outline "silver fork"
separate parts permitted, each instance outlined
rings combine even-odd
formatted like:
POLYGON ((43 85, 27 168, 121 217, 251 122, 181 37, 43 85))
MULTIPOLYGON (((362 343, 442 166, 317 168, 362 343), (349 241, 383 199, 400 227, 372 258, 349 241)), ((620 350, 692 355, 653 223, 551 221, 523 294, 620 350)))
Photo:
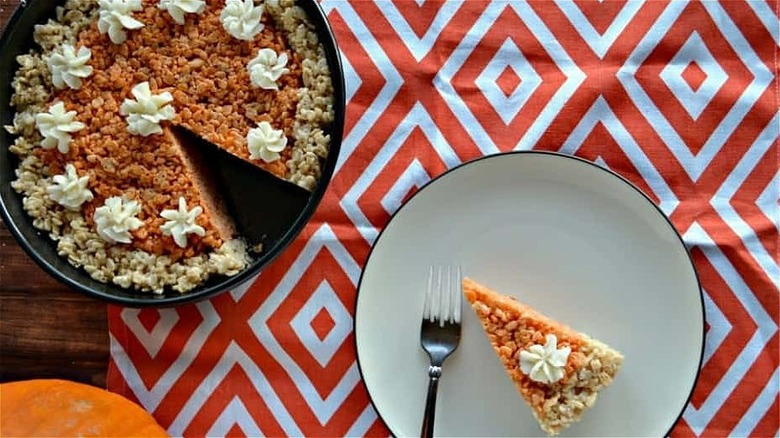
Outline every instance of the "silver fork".
POLYGON ((432 266, 430 269, 421 326, 421 346, 428 353, 431 363, 428 370, 429 382, 426 403, 421 431, 421 437, 432 437, 433 433, 438 385, 439 380, 442 374, 442 365, 445 360, 459 345, 461 329, 461 310, 462 304, 461 281, 461 271, 459 266, 454 274, 451 266, 446 269, 446 288, 442 283, 443 268, 439 267, 435 272, 432 266))

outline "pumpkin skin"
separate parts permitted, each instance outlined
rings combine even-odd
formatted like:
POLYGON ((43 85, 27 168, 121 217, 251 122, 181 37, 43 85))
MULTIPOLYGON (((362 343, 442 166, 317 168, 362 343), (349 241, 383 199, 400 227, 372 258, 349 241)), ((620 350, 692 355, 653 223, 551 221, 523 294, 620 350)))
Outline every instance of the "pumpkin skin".
POLYGON ((58 379, 34 379, 0 384, 0 437, 44 436, 49 437, 101 436, 106 437, 169 437, 167 433, 150 414, 138 405, 119 395, 90 385, 58 379))

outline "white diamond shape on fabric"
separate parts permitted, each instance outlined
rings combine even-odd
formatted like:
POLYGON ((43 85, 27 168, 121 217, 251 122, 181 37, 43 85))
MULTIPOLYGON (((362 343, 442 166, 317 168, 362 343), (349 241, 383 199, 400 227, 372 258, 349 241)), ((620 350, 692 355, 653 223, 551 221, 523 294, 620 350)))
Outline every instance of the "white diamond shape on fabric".
POLYGON ((227 436, 227 434, 234 425, 237 425, 246 437, 255 437, 259 438, 265 436, 253 419, 251 415, 239 398, 237 396, 232 399, 219 416, 205 436, 227 436))
POLYGON ((468 127, 467 132, 484 155, 500 152, 498 147, 477 118, 471 111, 453 85, 452 80, 480 43, 487 32, 507 7, 511 7, 539 42, 566 78, 564 82, 550 99, 514 148, 516 150, 530 149, 534 146, 580 85, 585 81, 586 75, 572 59, 542 20, 527 2, 499 2, 490 3, 483 13, 472 26, 434 78, 433 83, 445 102, 461 124, 468 127))
MULTIPOLYGON (((630 0, 623 6, 618 14, 603 35, 599 33, 575 3, 571 1, 556 0, 557 5, 569 20, 575 29, 601 60, 606 53, 636 14, 641 8, 645 0, 630 0)), ((604 0, 599 0, 600 3, 604 0)))
POLYGON ((391 215, 395 213, 400 206, 406 194, 415 187, 419 188, 430 181, 430 176, 419 161, 415 158, 386 194, 380 201, 386 212, 391 215))
MULTIPOLYGON (((219 324, 220 318, 210 301, 206 300, 197 303, 196 307, 203 319, 189 338, 174 362, 157 381, 151 389, 147 390, 144 382, 134 364, 122 344, 110 333, 110 351, 118 370, 143 407, 150 412, 155 411, 170 388, 190 366, 210 335, 219 324)), ((174 309, 161 309, 174 312, 174 309)), ((127 309, 124 311, 131 311, 134 309, 127 309)))
POLYGON ((322 398, 304 370, 300 366, 285 350, 269 328, 267 322, 277 310, 313 263, 317 254, 326 248, 344 271, 352 283, 356 286, 360 273, 360 267, 339 240, 329 225, 325 223, 319 227, 308 241, 298 257, 273 291, 263 302, 258 310, 249 318, 248 323, 256 337, 288 374, 319 422, 324 425, 329 421, 359 382, 360 376, 357 365, 354 361, 336 386, 326 398, 322 398))
POLYGON ((696 120, 728 79, 727 74, 711 53, 697 31, 693 31, 685 43, 659 75, 691 117, 696 120), (697 90, 693 90, 683 77, 683 72, 691 63, 696 63, 705 74, 706 78, 697 90))
POLYGON ((617 77, 638 109, 672 152, 693 181, 697 181, 703 172, 743 120, 755 103, 772 82, 774 76, 751 47, 749 43, 731 18, 721 5, 715 2, 705 2, 701 3, 726 40, 752 75, 753 79, 715 129, 697 154, 693 154, 680 136, 639 83, 636 76, 637 71, 664 37, 675 24, 689 3, 685 2, 670 2, 642 39, 617 73, 617 77))
POLYGON ((541 85, 542 79, 525 57, 511 38, 507 38, 501 46, 493 58, 475 80, 476 84, 497 112, 505 124, 509 124, 517 115, 536 89, 541 85), (507 67, 512 69, 521 81, 511 94, 507 97, 498 85, 497 81, 507 67))
POLYGON ((148 309, 143 311, 158 311, 160 318, 151 331, 147 331, 141 322, 138 317, 142 309, 124 308, 120 314, 122 320, 143 346, 151 358, 155 358, 173 328, 179 319, 178 313, 173 309, 148 309))
POLYGON ((326 366, 352 330, 352 318, 328 282, 323 280, 308 300, 291 321, 291 326, 303 344, 322 367, 326 366), (328 312, 335 324, 323 340, 319 339, 312 327, 311 323, 322 309, 328 312))

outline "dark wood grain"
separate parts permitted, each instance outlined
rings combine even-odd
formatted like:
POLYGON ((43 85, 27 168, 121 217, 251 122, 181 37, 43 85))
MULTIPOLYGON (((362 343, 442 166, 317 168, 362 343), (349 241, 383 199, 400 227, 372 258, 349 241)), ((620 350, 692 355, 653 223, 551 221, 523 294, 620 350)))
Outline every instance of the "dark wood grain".
POLYGON ((6 23, 10 17, 12 13, 19 3, 19 0, 0 0, 0 30, 4 28, 6 23))
MULTIPOLYGON (((37 378, 60 378, 78 381, 104 387, 109 351, 106 304, 71 290, 57 282, 34 263, 16 242, 5 225, 0 220, 0 382, 37 378)), ((19 2, 15 0, 0 0, 0 29, 4 28, 6 22, 19 2)))
POLYGON ((109 351, 106 304, 70 290, 54 280, 34 263, 14 240, 5 225, 0 222, 0 381, 6 381, 45 377, 69 379, 104 386, 109 351))

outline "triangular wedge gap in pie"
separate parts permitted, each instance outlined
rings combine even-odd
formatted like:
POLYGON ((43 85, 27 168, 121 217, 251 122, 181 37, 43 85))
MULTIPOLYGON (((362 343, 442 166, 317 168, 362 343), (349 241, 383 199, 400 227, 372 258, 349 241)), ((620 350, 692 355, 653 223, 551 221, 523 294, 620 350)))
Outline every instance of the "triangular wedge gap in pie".
POLYGON ((595 404, 600 391, 611 384, 624 360, 622 354, 606 344, 542 314, 528 305, 521 303, 512 297, 499 293, 469 278, 463 278, 463 291, 514 386, 528 405, 543 430, 550 436, 556 435, 582 419, 583 414, 595 404), (540 363, 538 353, 546 346, 557 352, 558 367, 550 365, 546 374, 541 366, 553 362, 546 362, 535 369, 530 366, 540 363), (525 370, 521 369, 521 351, 525 351, 525 370), (554 348, 551 340, 558 342, 554 348))

